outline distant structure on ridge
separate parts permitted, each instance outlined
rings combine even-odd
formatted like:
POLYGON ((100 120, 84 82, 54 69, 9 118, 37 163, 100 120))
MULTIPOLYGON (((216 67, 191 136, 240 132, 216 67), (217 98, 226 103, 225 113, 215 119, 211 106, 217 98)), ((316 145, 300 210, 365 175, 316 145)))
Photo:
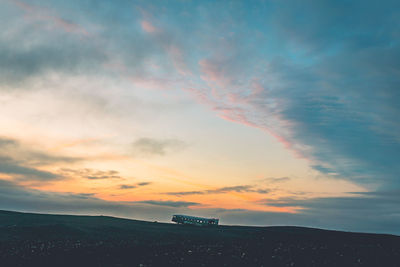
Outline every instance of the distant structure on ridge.
POLYGON ((188 224, 200 226, 217 226, 219 222, 219 219, 213 218, 207 218, 197 217, 185 215, 173 215, 172 220, 172 221, 177 223, 178 224, 188 224))

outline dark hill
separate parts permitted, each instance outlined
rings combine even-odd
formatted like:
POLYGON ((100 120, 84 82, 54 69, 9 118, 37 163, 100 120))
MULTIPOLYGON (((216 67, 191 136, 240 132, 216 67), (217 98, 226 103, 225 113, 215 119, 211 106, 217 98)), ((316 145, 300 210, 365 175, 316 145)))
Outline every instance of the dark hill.
POLYGON ((319 266, 400 266, 400 237, 391 235, 355 233, 334 231, 300 227, 256 227, 234 226, 201 227, 149 222, 102 216, 49 215, 0 211, 0 266, 319 266))

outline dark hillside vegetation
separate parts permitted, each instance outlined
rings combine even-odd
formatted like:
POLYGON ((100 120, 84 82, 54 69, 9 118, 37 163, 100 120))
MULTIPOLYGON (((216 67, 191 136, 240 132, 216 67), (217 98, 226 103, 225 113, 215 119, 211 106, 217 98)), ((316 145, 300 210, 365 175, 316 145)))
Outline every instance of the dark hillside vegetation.
POLYGON ((49 215, 0 211, 0 266, 400 266, 400 237, 391 235, 355 233, 323 230, 299 227, 256 227, 234 226, 200 227, 140 221, 101 216, 49 215))

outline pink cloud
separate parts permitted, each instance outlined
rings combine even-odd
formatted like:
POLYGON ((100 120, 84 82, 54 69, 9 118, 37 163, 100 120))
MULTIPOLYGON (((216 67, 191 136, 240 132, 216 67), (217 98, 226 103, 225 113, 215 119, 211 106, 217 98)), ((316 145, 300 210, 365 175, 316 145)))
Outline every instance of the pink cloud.
POLYGON ((49 10, 45 8, 31 5, 26 3, 19 0, 11 0, 13 3, 25 12, 28 18, 38 20, 49 22, 54 28, 61 29, 67 32, 83 36, 89 35, 87 31, 84 28, 77 24, 73 23, 53 14, 54 13, 49 10))
POLYGON ((174 67, 180 75, 185 75, 192 74, 186 64, 185 56, 183 51, 178 43, 174 41, 173 33, 169 32, 163 28, 156 27, 154 24, 158 25, 157 21, 151 13, 141 7, 137 7, 143 17, 140 23, 142 30, 152 36, 154 42, 166 52, 166 54, 171 61, 174 67))
POLYGON ((193 87, 189 88, 183 88, 183 90, 189 92, 195 99, 197 101, 200 103, 205 105, 211 108, 215 107, 217 104, 216 102, 210 99, 210 98, 205 91, 206 90, 200 90, 193 87))
MULTIPOLYGON (((128 66, 124 62, 120 61, 114 61, 112 62, 108 62, 102 65, 109 70, 119 75, 124 79, 128 81, 135 86, 145 89, 158 90, 166 90, 175 89, 177 85, 184 82, 180 78, 166 77, 161 77, 145 70, 139 74, 137 73, 132 73, 128 66)), ((155 65, 149 62, 149 67, 155 69, 159 68, 155 65)))
POLYGON ((147 20, 142 20, 141 22, 141 26, 144 31, 148 33, 154 33, 158 32, 158 30, 152 23, 147 20))
MULTIPOLYGON (((172 38, 166 32, 161 29, 155 27, 148 19, 141 20, 141 26, 144 31, 150 34, 158 34, 154 36, 156 41, 158 45, 164 49, 168 56, 171 60, 176 70, 182 75, 186 75, 191 73, 187 66, 185 62, 185 58, 182 50, 177 44, 171 43, 172 38)), ((149 17, 148 13, 145 17, 149 17)))
POLYGON ((203 74, 201 77, 204 81, 214 83, 219 86, 224 87, 228 87, 231 82, 231 78, 227 75, 225 74, 223 69, 224 67, 222 63, 218 62, 214 62, 213 60, 207 59, 203 59, 198 62, 199 66, 200 64, 201 71, 203 74))
POLYGON ((266 86, 259 79, 255 77, 246 81, 241 80, 233 74, 229 74, 224 70, 226 62, 214 59, 203 59, 198 62, 202 73, 202 78, 208 85, 201 89, 190 89, 189 91, 199 102, 208 106, 211 110, 215 111, 220 118, 233 122, 260 129, 273 137, 287 149, 291 151, 297 158, 308 159, 305 148, 291 141, 293 135, 292 130, 293 126, 291 122, 281 118, 279 111, 280 104, 278 100, 273 98, 267 98, 266 86), (259 97, 263 94, 262 98, 259 97))
POLYGON ((295 143, 292 142, 284 136, 279 134, 272 129, 260 124, 253 122, 245 115, 246 111, 239 108, 235 108, 233 109, 213 109, 219 111, 220 111, 218 116, 223 119, 236 123, 255 128, 257 128, 267 133, 273 137, 287 149, 294 153, 295 158, 308 159, 301 150, 297 147, 295 143))
POLYGON ((182 49, 181 49, 176 45, 169 45, 165 47, 165 43, 163 46, 164 46, 169 56, 170 57, 175 68, 181 75, 184 75, 191 74, 191 72, 188 68, 186 64, 184 55, 182 49))

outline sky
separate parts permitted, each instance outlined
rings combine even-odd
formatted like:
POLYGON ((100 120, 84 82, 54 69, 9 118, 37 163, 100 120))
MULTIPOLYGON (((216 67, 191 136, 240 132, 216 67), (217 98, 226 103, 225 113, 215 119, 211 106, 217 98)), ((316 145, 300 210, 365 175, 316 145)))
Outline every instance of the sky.
POLYGON ((0 209, 43 213, 104 215, 168 222, 173 214, 185 214, 220 218, 222 224, 249 225, 294 225, 351 231, 400 234, 400 87, 400 2, 391 0, 379 1, 295 1, 182 1, 0 0, 0 209))

